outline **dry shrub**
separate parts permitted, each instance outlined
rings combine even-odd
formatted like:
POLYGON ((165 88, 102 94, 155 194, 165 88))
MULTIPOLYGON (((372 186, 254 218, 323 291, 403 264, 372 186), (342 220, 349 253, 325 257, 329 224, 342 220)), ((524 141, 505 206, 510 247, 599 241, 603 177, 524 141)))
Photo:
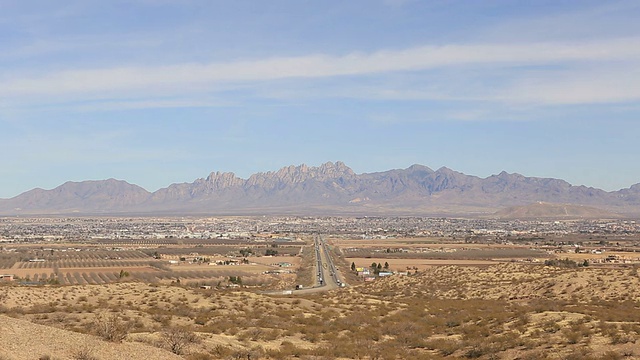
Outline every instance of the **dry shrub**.
POLYGON ((218 344, 213 348, 212 353, 215 357, 213 358, 220 359, 225 358, 229 356, 233 353, 233 349, 230 347, 218 344))
MULTIPOLYGON (((280 345, 279 349, 268 349, 265 351, 266 355, 270 358, 277 359, 288 359, 292 357, 300 357, 304 355, 308 352, 306 349, 300 348, 295 345, 289 341, 284 340, 280 345)), ((319 355, 326 356, 330 355, 335 348, 328 348, 324 347, 315 349, 315 352, 322 352, 324 349, 327 354, 316 354, 319 355)))
POLYGON ((199 339, 195 333, 185 328, 178 327, 174 327, 166 330, 162 332, 161 337, 164 343, 169 349, 173 353, 178 355, 182 355, 187 348, 192 344, 198 342, 199 339))
POLYGON ((95 356, 93 354, 93 350, 91 347, 87 346, 83 346, 75 351, 72 355, 72 359, 75 360, 100 360, 95 356))
POLYGON ((432 339, 425 342, 425 346, 427 349, 439 351, 442 355, 448 356, 454 353, 461 348, 461 343, 455 340, 451 339, 432 339))
POLYGON ((130 330, 130 324, 122 320, 122 318, 117 314, 101 314, 92 322, 92 328, 96 335, 107 341, 114 342, 120 342, 126 338, 130 330))

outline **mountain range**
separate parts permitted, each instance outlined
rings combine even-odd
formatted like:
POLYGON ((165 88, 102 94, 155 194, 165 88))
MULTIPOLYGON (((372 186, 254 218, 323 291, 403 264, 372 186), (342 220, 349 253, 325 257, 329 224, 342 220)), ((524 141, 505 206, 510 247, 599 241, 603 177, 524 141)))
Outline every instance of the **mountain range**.
POLYGON ((572 185, 561 179, 529 177, 505 172, 485 178, 468 175, 443 167, 435 171, 423 165, 413 165, 405 169, 397 169, 381 172, 357 174, 343 162, 326 163, 316 167, 304 165, 283 167, 278 171, 254 174, 245 180, 229 172, 214 172, 191 183, 172 184, 152 193, 139 186, 115 179, 97 181, 67 182, 51 190, 34 189, 9 199, 0 199, 0 215, 53 215, 57 214, 98 215, 175 215, 186 214, 237 215, 288 214, 311 215, 404 215, 427 216, 462 216, 489 215, 505 208, 522 206, 538 202, 587 206, 626 216, 640 215, 640 183, 625 189, 610 192, 590 187, 572 185))

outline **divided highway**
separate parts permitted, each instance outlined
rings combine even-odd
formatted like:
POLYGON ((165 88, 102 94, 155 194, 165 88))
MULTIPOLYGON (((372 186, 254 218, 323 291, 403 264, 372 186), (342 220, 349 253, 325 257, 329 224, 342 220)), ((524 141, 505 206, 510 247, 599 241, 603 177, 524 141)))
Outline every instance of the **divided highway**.
POLYGON ((332 256, 328 245, 326 241, 319 236, 319 240, 324 251, 325 258, 327 265, 329 273, 329 278, 336 286, 341 287, 347 286, 341 278, 339 272, 333 261, 333 257, 332 256))
POLYGON ((343 281, 342 281, 336 268, 329 250, 328 244, 326 242, 319 234, 315 239, 314 243, 316 258, 316 287, 321 288, 325 287, 327 288, 321 290, 327 290, 345 286, 343 281))
POLYGON ((329 250, 327 242, 318 234, 314 240, 315 263, 314 261, 314 286, 307 288, 298 288, 297 285, 295 290, 284 290, 268 292, 269 294, 280 295, 302 294, 326 291, 335 289, 347 286, 339 274, 338 270, 335 266, 329 250))

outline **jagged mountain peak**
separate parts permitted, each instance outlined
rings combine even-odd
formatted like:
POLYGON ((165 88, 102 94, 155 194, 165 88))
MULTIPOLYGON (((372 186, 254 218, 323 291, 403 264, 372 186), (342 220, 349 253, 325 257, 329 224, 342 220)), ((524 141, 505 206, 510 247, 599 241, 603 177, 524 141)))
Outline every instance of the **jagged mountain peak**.
POLYGON ((343 163, 339 161, 335 163, 327 162, 317 167, 309 166, 305 164, 297 165, 292 165, 281 168, 275 172, 258 173, 251 175, 247 182, 251 186, 273 186, 274 182, 285 184, 292 184, 301 183, 313 179, 320 181, 325 181, 331 179, 343 177, 352 177, 356 175, 353 171, 343 163))
POLYGON ((241 186, 245 181, 239 178, 232 172, 213 172, 205 179, 204 183, 208 190, 217 190, 235 186, 241 186))
POLYGON ((206 177, 206 181, 215 181, 216 179, 223 178, 231 178, 236 177, 235 173, 231 172, 223 172, 217 171, 215 172, 211 172, 207 178, 206 177))
POLYGON ((218 214, 267 213, 289 213, 308 214, 318 210, 327 215, 335 212, 418 215, 433 214, 454 214, 461 211, 491 214, 500 208, 525 205, 537 201, 595 206, 608 210, 620 209, 628 213, 640 213, 640 184, 614 192, 572 185, 561 179, 529 177, 504 171, 486 178, 467 175, 443 166, 435 171, 423 165, 415 164, 407 168, 367 174, 357 174, 343 162, 337 161, 314 166, 303 164, 286 166, 274 171, 253 174, 246 181, 231 172, 212 172, 205 178, 198 179, 191 183, 174 184, 153 193, 121 180, 109 179, 101 181, 67 182, 52 190, 33 189, 12 199, 0 200, 0 214, 109 213, 214 213, 218 214))
POLYGON ((351 176, 355 174, 352 169, 342 162, 338 160, 336 163, 328 162, 324 163, 317 169, 324 175, 330 176, 341 175, 346 175, 351 176))

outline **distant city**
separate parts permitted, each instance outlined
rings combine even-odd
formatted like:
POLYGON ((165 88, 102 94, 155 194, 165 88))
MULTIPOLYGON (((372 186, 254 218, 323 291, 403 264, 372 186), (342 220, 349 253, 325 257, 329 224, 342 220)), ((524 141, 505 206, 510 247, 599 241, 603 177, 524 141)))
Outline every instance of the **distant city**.
POLYGON ((573 235, 613 236, 622 237, 640 234, 640 223, 633 220, 592 220, 544 221, 455 219, 451 218, 385 217, 264 217, 179 218, 0 218, 0 243, 45 243, 68 242, 89 243, 106 239, 110 241, 155 239, 176 240, 258 240, 271 239, 294 240, 302 235, 327 234, 335 236, 360 237, 364 239, 380 239, 420 237, 441 238, 445 240, 494 240, 498 241, 536 238, 542 236, 552 236, 556 238, 573 235))

